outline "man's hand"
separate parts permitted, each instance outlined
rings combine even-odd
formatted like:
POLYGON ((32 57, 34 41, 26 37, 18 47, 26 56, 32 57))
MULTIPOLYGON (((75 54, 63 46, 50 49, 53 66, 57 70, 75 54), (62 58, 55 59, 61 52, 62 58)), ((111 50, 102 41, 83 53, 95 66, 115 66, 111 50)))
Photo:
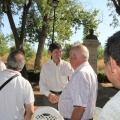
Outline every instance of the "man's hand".
POLYGON ((48 97, 48 100, 53 104, 58 103, 59 99, 59 96, 56 95, 52 93, 50 93, 48 97))

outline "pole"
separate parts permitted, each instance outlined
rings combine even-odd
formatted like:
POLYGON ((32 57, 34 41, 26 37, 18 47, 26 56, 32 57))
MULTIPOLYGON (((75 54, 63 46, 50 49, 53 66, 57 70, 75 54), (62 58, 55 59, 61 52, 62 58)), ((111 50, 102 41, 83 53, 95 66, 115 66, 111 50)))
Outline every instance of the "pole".
POLYGON ((52 44, 54 41, 54 32, 55 20, 55 11, 56 7, 54 7, 54 14, 53 25, 53 29, 52 40, 52 44))

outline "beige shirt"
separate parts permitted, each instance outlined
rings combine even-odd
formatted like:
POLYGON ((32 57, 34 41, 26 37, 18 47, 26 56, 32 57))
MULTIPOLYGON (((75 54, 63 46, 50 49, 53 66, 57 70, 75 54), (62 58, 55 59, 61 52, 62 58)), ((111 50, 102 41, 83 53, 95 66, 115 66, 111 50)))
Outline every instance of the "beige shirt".
POLYGON ((60 60, 60 62, 57 66, 53 61, 54 60, 50 60, 48 61, 44 64, 43 64, 40 74, 40 79, 39 83, 40 87, 40 91, 45 95, 48 96, 50 94, 50 90, 58 92, 61 91, 63 91, 64 88, 68 82, 68 76, 69 78, 71 77, 74 70, 73 69, 70 64, 70 63, 67 62, 63 60, 60 60))

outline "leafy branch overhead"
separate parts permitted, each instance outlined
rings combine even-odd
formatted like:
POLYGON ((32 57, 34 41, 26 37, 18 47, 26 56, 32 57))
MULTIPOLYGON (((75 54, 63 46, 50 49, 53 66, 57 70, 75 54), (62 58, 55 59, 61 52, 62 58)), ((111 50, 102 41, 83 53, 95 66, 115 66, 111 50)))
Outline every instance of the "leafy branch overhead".
MULTIPOLYGON (((70 40, 70 36, 74 34, 71 28, 75 27, 75 32, 83 26, 84 26, 84 35, 86 35, 91 27, 96 29, 98 25, 98 21, 96 18, 97 15, 99 11, 98 10, 90 11, 86 11, 80 2, 79 4, 70 0, 68 0, 63 2, 59 2, 57 9, 56 7, 55 18, 55 40, 58 41, 63 42, 66 40, 70 40)), ((43 1, 35 0, 36 4, 33 4, 30 10, 30 13, 28 17, 27 32, 27 37, 30 42, 38 41, 38 37, 42 34, 42 29, 43 25, 47 26, 47 39, 51 42, 52 34, 54 15, 52 6, 48 5, 46 0, 43 1)))
POLYGON ((108 5, 109 11, 111 11, 110 15, 109 13, 110 18, 111 16, 113 20, 112 21, 110 25, 111 26, 115 27, 113 28, 120 26, 119 18, 120 20, 119 16, 120 18, 120 16, 117 15, 120 15, 120 0, 108 0, 107 7, 108 5))
MULTIPOLYGON (((35 61, 34 68, 36 69, 40 69, 40 64, 42 57, 42 53, 46 40, 48 40, 48 45, 51 41, 51 40, 53 32, 53 28, 54 12, 53 7, 47 3, 53 1, 51 0, 1 0, 0 3, 0 21, 5 13, 6 14, 8 18, 10 25, 15 41, 16 48, 22 51, 24 51, 24 41, 31 42, 29 43, 34 43, 38 42, 38 46, 35 61), (19 25, 16 25, 15 17, 13 16, 18 16, 19 25)), ((96 29, 98 25, 98 20, 96 19, 97 13, 98 15, 98 10, 85 10, 85 9, 80 2, 77 2, 77 0, 60 0, 58 5, 55 9, 55 24, 54 28, 55 34, 55 41, 59 42, 62 44, 66 41, 70 40, 70 38, 74 33, 73 29, 71 28, 75 28, 75 32, 79 29, 83 28, 81 27, 82 25, 84 29, 84 33, 85 37, 88 32, 89 28, 93 28, 96 29)), ((2 26, 2 21, 1 24, 2 26)))

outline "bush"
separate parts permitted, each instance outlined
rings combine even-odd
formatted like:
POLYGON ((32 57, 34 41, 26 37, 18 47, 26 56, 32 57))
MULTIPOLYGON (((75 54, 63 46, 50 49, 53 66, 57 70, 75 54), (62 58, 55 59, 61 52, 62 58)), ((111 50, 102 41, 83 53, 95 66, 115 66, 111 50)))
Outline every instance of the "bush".
POLYGON ((110 82, 107 77, 104 73, 98 72, 97 76, 98 78, 98 82, 101 83, 110 83, 110 82))
MULTIPOLYGON (((40 71, 31 70, 27 70, 28 78, 28 79, 30 82, 34 82, 39 83, 39 81, 40 71)), ((110 82, 105 74, 101 72, 98 72, 97 76, 98 78, 98 82, 101 83, 110 83, 110 82)))
POLYGON ((39 81, 40 71, 30 70, 27 71, 28 79, 30 82, 35 82, 39 83, 39 81))

